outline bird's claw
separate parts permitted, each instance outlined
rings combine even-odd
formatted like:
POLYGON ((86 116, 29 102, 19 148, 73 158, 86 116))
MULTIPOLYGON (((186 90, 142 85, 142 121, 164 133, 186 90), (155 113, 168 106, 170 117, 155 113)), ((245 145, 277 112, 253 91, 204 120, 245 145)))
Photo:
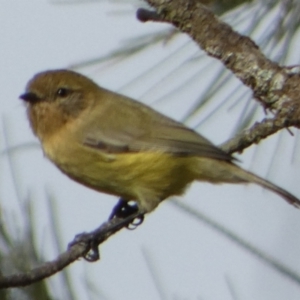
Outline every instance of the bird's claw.
POLYGON ((133 230, 137 228, 137 227, 143 223, 144 219, 144 215, 142 215, 134 219, 127 225, 126 226, 127 229, 129 230, 133 230))
POLYGON ((95 235, 91 233, 80 233, 82 234, 77 234, 72 242, 69 243, 68 248, 70 248, 75 245, 78 244, 90 245, 89 246, 90 250, 82 257, 89 262, 94 262, 100 259, 100 255, 98 246, 97 239, 95 235))

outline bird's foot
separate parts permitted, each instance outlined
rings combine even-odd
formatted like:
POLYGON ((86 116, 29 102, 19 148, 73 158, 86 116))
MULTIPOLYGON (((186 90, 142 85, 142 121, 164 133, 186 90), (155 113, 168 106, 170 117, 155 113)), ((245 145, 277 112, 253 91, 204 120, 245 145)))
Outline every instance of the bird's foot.
MULTIPOLYGON (((127 201, 121 198, 120 198, 117 204, 113 209, 112 213, 110 215, 109 220, 113 219, 114 218, 119 218, 124 219, 132 215, 137 213, 139 211, 139 207, 138 206, 135 202, 131 201, 127 201)), ((144 215, 141 215, 133 220, 126 226, 128 230, 133 230, 143 223, 144 217, 144 215)))

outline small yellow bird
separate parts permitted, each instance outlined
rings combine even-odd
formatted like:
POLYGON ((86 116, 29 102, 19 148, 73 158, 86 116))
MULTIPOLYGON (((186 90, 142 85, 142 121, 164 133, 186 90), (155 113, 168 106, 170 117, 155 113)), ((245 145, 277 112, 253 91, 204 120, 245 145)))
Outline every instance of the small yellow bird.
POLYGON ((160 202, 171 196, 183 194, 187 186, 195 180, 216 183, 255 183, 275 192, 284 198, 288 202, 296 207, 300 206, 300 200, 283 189, 235 165, 231 156, 215 146, 196 132, 179 122, 173 120, 159 113, 147 106, 132 99, 100 87, 88 78, 72 71, 66 70, 53 70, 37 74, 28 84, 25 93, 19 97, 27 103, 27 111, 32 130, 39 139, 46 155, 60 170, 74 180, 95 190, 121 197, 125 201, 137 201, 140 212, 147 213, 156 208, 160 202))

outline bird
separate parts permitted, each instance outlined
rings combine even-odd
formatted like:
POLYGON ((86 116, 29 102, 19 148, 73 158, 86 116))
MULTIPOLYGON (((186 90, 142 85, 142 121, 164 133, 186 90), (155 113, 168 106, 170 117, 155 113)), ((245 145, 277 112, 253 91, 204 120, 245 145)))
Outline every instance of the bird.
POLYGON ((182 195, 193 181, 208 182, 215 184, 224 183, 254 183, 274 192, 296 207, 300 208, 300 200, 289 192, 266 180, 238 166, 233 157, 216 146, 207 139, 185 125, 158 112, 146 105, 133 99, 101 87, 85 76, 73 71, 61 69, 45 71, 37 74, 28 82, 25 92, 19 97, 26 103, 28 119, 33 132, 39 139, 45 155, 66 175, 77 182, 97 191, 117 196, 125 203, 133 201, 137 203, 138 210, 144 214, 152 212, 162 201, 173 196, 182 195))

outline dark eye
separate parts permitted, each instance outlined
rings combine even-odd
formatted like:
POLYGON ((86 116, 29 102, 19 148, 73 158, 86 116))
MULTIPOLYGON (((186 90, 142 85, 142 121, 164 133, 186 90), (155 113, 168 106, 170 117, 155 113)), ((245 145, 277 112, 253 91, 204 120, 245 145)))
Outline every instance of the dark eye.
POLYGON ((57 93, 58 96, 63 98, 69 95, 70 94, 70 90, 69 90, 66 88, 59 88, 56 93, 57 93))

